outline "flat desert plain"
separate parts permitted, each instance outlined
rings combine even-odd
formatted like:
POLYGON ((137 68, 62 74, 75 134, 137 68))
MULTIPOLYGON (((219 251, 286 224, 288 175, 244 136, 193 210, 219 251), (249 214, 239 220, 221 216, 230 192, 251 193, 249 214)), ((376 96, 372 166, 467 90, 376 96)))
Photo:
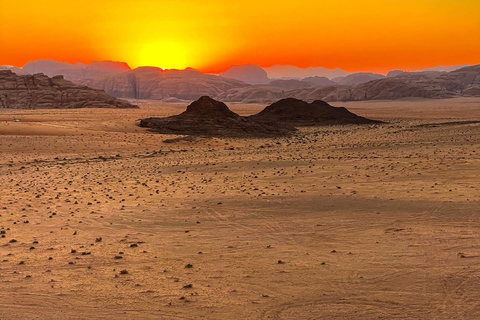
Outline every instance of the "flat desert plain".
MULTIPOLYGON (((458 99, 335 103, 363 116, 388 122, 384 125, 311 127, 303 128, 290 137, 271 139, 230 139, 216 138, 162 142, 175 136, 158 135, 135 125, 142 117, 174 115, 184 110, 187 104, 141 103, 139 110, 91 109, 69 110, 0 110, 0 319, 480 319, 480 122, 480 99, 458 99)), ((243 115, 256 113, 265 106, 228 104, 232 110, 243 115)))

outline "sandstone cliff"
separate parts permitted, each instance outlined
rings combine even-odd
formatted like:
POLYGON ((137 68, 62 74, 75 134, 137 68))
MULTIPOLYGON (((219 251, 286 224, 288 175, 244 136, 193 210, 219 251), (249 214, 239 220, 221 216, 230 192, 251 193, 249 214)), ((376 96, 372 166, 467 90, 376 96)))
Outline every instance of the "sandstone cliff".
POLYGON ((135 108, 137 107, 125 101, 117 99, 108 95, 104 91, 92 89, 85 86, 76 85, 69 81, 63 79, 63 76, 55 76, 51 78, 43 74, 25 75, 20 76, 9 70, 0 70, 0 108, 28 109, 43 108, 135 108))

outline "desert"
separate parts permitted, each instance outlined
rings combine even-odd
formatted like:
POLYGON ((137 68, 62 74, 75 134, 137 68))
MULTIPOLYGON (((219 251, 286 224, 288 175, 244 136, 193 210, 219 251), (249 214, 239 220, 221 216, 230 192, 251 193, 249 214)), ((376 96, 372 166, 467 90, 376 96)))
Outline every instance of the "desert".
MULTIPOLYGON (((438 101, 425 99, 332 103, 367 118, 386 122, 381 125, 341 125, 301 127, 291 136, 250 139, 205 137, 171 143, 162 142, 177 136, 155 133, 138 126, 138 118, 171 116, 185 111, 185 103, 142 102, 137 109, 82 109, 0 110, 0 185, 1 280, 0 319, 139 319, 360 319, 396 319, 417 318, 440 319, 474 319, 480 316, 477 281, 480 274, 479 205, 480 196, 479 173, 480 110, 478 98, 457 98, 438 101)), ((245 117, 260 112, 266 105, 227 104, 232 111, 245 117)))
POLYGON ((480 320, 480 0, 414 0, 394 1, 376 0, 152 1, 84 0, 4 1, 0 6, 0 320, 173 320, 480 320))

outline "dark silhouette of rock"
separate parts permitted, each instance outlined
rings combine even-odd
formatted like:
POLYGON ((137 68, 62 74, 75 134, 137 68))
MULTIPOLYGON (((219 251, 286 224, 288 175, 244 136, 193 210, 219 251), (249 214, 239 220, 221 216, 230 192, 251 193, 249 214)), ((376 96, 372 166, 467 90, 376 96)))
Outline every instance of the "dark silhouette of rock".
POLYGON ((255 85, 256 84, 266 84, 271 81, 268 77, 267 72, 259 66, 251 65, 245 65, 241 66, 233 66, 226 70, 226 71, 219 74, 222 77, 235 79, 246 83, 255 85))
POLYGON ((345 124, 369 124, 382 123, 379 121, 371 120, 357 115, 349 111, 343 107, 334 107, 323 101, 317 100, 311 103, 292 98, 287 98, 276 102, 268 106, 258 114, 248 117, 256 121, 271 123, 280 123, 295 126, 309 126, 322 125, 345 124))
POLYGON ((97 90, 84 86, 78 86, 60 76, 55 76, 51 78, 43 74, 25 75, 17 75, 9 70, 0 70, 0 108, 26 109, 45 108, 139 108, 125 101, 120 100, 110 96, 101 90, 97 90))
POLYGON ((259 123, 245 117, 240 116, 232 111, 223 103, 215 100, 207 96, 203 96, 189 105, 185 112, 178 115, 164 118, 153 118, 141 119, 139 124, 140 126, 149 128, 156 132, 166 134, 227 137, 268 137, 285 135, 293 131, 293 128, 280 126, 272 124, 259 123))

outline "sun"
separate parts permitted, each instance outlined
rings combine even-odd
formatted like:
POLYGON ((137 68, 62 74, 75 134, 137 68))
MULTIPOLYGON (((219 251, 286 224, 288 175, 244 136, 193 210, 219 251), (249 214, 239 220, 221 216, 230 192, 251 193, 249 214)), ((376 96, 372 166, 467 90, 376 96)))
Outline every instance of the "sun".
POLYGON ((159 67, 163 69, 184 69, 188 67, 188 49, 183 43, 172 41, 155 41, 149 42, 140 45, 136 55, 135 64, 139 66, 152 66, 159 67))

